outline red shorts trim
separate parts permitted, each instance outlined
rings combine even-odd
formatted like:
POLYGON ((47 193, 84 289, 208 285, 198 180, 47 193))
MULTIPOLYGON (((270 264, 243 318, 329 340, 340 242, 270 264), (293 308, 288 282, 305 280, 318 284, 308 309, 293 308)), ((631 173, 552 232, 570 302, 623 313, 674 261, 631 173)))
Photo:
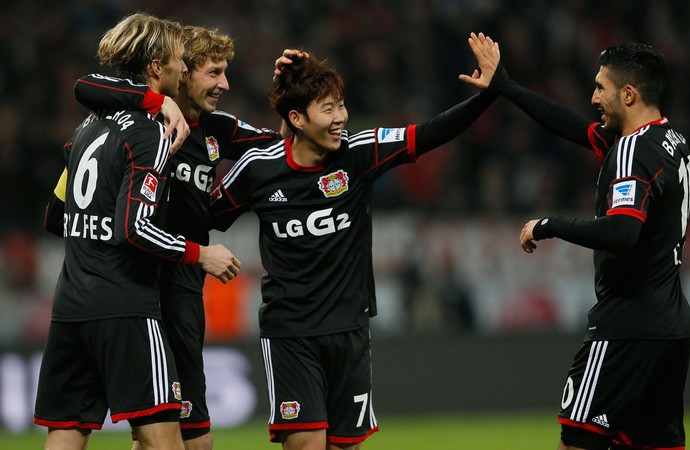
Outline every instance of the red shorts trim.
POLYGON ((634 445, 629 437, 620 433, 607 433, 603 430, 597 427, 587 424, 570 420, 571 419, 559 418, 558 422, 564 425, 582 429, 601 435, 609 436, 610 435, 614 436, 613 441, 615 444, 624 446, 629 448, 632 450, 685 450, 685 446, 677 447, 653 447, 645 445, 634 445))
POLYGON ((270 439, 271 442, 280 442, 278 434, 273 431, 296 430, 302 430, 306 431, 324 429, 328 428, 328 422, 310 422, 308 423, 291 423, 271 424, 269 425, 270 439))
POLYGON ((357 444, 362 442, 368 438, 372 434, 380 430, 377 425, 375 428, 368 430, 366 434, 362 436, 352 437, 348 437, 328 436, 327 440, 329 443, 340 444, 357 444))
POLYGON ((122 420, 125 420, 142 417, 153 415, 162 411, 174 409, 181 410, 181 404, 177 403, 164 403, 156 406, 152 408, 131 412, 119 413, 110 415, 114 424, 122 420))
POLYGON ((45 420, 34 417, 34 423, 41 426, 50 427, 48 428, 64 429, 77 428, 93 430, 102 430, 102 424, 98 423, 84 423, 76 421, 53 421, 45 420))
POLYGON ((206 421, 193 423, 185 422, 180 422, 180 428, 183 429, 187 429, 206 428, 210 428, 211 424, 210 420, 206 421))

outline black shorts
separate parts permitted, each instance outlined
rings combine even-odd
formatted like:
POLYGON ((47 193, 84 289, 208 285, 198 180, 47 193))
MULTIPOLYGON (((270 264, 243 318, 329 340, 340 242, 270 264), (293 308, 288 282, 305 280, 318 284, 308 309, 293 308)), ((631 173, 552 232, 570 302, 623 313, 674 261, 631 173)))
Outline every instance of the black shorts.
POLYGON ((611 444, 634 448, 684 448, 683 409, 683 394, 690 357, 690 339, 673 340, 621 340, 585 342, 575 358, 564 390, 559 418, 562 428, 561 438, 566 445, 591 449, 608 449, 611 444))
POLYGON ((175 359, 182 388, 182 408, 180 418, 183 439, 188 440, 210 432, 210 421, 206 397, 206 380, 204 372, 203 353, 205 322, 203 298, 199 295, 166 291, 161 298, 161 307, 164 327, 167 331, 173 355, 175 359))
POLYGON ((77 323, 51 322, 40 370, 34 423, 53 428, 73 428, 100 429, 109 408, 112 421, 137 420, 154 415, 165 418, 158 421, 171 421, 163 412, 180 409, 181 389, 173 357, 165 334, 157 320, 137 317, 109 319, 77 323))
POLYGON ((261 338, 271 409, 269 427, 272 441, 279 442, 279 431, 327 429, 328 442, 335 444, 356 444, 363 441, 378 428, 371 400, 372 381, 370 336, 368 326, 357 330, 329 335, 301 338, 261 338))

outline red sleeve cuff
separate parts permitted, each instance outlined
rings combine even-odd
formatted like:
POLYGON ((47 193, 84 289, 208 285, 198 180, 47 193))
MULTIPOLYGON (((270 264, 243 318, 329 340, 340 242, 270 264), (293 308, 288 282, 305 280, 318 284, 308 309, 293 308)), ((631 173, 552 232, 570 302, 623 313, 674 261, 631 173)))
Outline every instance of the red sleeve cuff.
POLYGON ((146 92, 143 99, 142 104, 142 109, 147 112, 153 114, 157 114, 162 106, 163 100, 164 102, 165 95, 156 92, 149 88, 146 92))
POLYGON ((181 258, 180 264, 187 265, 193 265, 197 264, 199 257, 200 251, 200 247, 198 243, 187 241, 186 246, 185 252, 182 259, 181 258))

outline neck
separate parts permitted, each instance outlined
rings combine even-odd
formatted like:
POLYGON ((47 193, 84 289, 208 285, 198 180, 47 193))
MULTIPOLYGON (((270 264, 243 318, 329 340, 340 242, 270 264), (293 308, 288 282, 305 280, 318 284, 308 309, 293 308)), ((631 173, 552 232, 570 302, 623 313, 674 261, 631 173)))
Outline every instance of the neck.
POLYGON ((291 145, 292 151, 292 157, 295 163, 299 164, 300 166, 307 167, 321 165, 326 158, 327 152, 321 150, 312 143, 304 139, 300 133, 295 134, 295 135, 291 145))
POLYGON ((187 94, 183 87, 181 87, 178 94, 174 99, 175 102, 178 106, 184 117, 188 120, 194 120, 199 119, 200 113, 197 109, 192 107, 191 103, 187 94))
POLYGON ((645 106, 634 111, 628 112, 628 117, 623 126, 622 133, 624 135, 632 134, 634 131, 647 124, 658 120, 662 117, 659 108, 655 106, 645 106))

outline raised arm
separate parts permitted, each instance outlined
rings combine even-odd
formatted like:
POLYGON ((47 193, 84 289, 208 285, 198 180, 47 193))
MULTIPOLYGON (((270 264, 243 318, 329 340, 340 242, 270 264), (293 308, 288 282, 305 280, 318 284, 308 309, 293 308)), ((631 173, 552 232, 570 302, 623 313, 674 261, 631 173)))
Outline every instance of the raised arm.
POLYGON ((499 44, 480 33, 479 36, 472 34, 476 41, 470 40, 470 46, 477 60, 479 68, 471 75, 461 74, 458 79, 484 90, 433 118, 416 126, 416 146, 418 154, 422 154, 447 142, 460 134, 476 120, 492 103, 499 94, 487 88, 492 84, 500 56, 499 44))
POLYGON ((615 142, 616 136, 604 130, 600 124, 589 119, 567 107, 520 85, 511 79, 500 60, 500 52, 497 45, 492 47, 490 38, 483 35, 472 33, 468 41, 481 70, 475 72, 472 77, 466 75, 460 76, 461 80, 480 88, 495 92, 502 95, 524 111, 535 121, 551 132, 565 139, 593 150, 601 158, 615 142), (490 70, 493 77, 489 83, 481 77, 486 70, 490 70))
POLYGON ((74 87, 75 98, 82 104, 93 111, 108 110, 129 110, 144 111, 154 115, 160 112, 163 117, 166 128, 164 137, 168 137, 174 134, 175 138, 170 150, 172 155, 176 152, 190 133, 189 127, 179 107, 171 98, 152 90, 148 85, 135 83, 130 80, 105 76, 98 74, 90 74, 77 80, 74 87))

